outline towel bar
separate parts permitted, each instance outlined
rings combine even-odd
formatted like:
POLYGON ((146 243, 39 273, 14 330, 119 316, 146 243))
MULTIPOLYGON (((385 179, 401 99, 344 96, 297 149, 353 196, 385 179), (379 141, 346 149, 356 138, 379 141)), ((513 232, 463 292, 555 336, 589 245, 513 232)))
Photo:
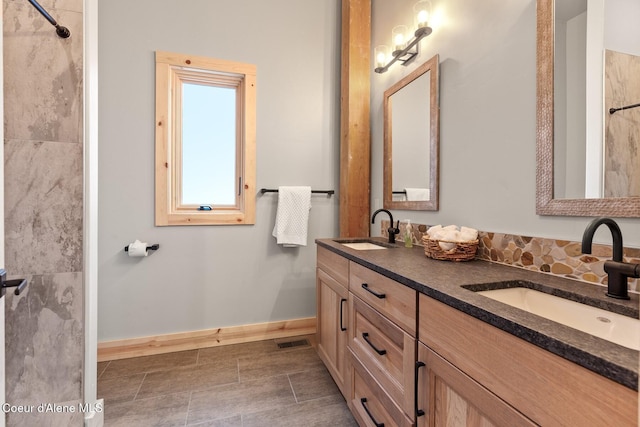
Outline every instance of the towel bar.
MULTIPOLYGON (((335 190, 312 190, 311 193, 316 194, 326 194, 329 196, 335 194, 335 190)), ((263 194, 266 193, 278 192, 278 189, 272 189, 263 188, 259 191, 263 194)))

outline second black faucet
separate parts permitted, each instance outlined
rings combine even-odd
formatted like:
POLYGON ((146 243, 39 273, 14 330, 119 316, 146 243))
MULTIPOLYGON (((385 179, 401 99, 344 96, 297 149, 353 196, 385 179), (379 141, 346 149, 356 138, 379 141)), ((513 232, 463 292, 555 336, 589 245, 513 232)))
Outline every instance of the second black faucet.
POLYGON ((607 226, 611 232, 613 240, 613 256, 611 261, 605 261, 604 266, 605 271, 608 275, 608 290, 606 295, 613 298, 622 299, 629 299, 627 277, 637 278, 640 277, 640 264, 623 263, 623 243, 621 230, 618 225, 613 219, 607 218, 596 218, 585 229, 582 242, 582 253, 589 254, 592 252, 592 243, 594 235, 598 227, 603 224, 607 226))

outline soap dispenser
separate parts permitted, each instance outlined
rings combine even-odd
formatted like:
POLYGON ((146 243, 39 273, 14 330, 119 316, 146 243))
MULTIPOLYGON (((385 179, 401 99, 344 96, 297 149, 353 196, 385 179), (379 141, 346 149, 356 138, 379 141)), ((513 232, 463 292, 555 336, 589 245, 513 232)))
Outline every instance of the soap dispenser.
POLYGON ((413 246, 413 241, 412 243, 413 238, 412 227, 410 222, 407 218, 404 236, 404 243, 405 247, 410 248, 413 246))

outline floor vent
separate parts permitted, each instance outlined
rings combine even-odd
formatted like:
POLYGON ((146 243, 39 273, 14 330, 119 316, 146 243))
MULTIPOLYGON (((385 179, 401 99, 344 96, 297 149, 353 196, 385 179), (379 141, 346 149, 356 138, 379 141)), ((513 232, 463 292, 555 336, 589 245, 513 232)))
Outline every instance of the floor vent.
POLYGON ((301 340, 300 340, 284 342, 277 343, 279 349, 283 349, 302 346, 308 346, 310 345, 308 340, 307 339, 303 339, 301 340))

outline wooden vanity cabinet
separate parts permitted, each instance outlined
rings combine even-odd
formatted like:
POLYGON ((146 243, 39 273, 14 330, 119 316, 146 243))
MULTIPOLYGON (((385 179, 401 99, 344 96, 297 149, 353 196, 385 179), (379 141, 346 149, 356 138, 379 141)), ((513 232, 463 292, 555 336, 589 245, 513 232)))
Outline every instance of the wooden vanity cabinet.
POLYGON ((418 425, 458 425, 438 423, 450 415, 438 417, 438 411, 449 411, 451 404, 446 405, 439 399, 443 396, 476 421, 478 412, 489 418, 494 425, 507 426, 532 424, 547 426, 636 426, 638 421, 638 393, 617 383, 427 296, 419 294, 419 338, 421 343, 418 361, 426 365, 419 369, 419 401, 426 414, 418 419, 418 425))
POLYGON ((319 354, 346 399, 359 426, 465 426, 530 426, 534 425, 599 426, 636 426, 638 422, 638 392, 626 387, 399 283, 374 271, 318 246, 317 291, 317 333, 319 354))
POLYGON ((375 423, 394 426, 413 425, 414 419, 415 397, 416 317, 417 295, 416 291, 353 262, 349 266, 349 310, 350 324, 348 345, 351 364, 351 374, 350 407, 361 425, 375 425, 375 423))
POLYGON ((348 373, 346 356, 348 321, 348 279, 349 261, 342 257, 319 246, 317 252, 316 286, 317 298, 317 350, 321 359, 324 363, 342 393, 346 398, 347 394, 345 381, 348 373))

